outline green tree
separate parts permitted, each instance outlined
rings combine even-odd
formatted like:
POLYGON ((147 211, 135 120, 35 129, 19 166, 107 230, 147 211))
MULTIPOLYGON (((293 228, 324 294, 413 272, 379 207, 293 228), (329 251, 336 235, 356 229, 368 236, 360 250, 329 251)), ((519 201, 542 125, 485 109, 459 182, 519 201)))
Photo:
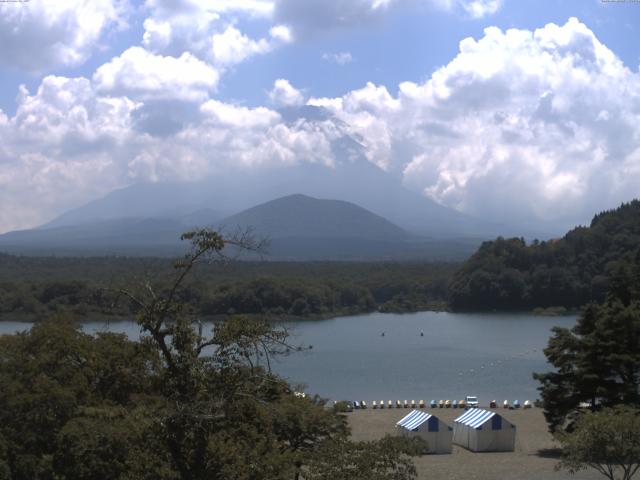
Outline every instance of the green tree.
POLYGON ((630 263, 640 244, 640 200, 635 200, 614 210, 601 213, 594 217, 589 227, 577 227, 559 239, 526 245, 522 238, 505 239, 500 237, 493 241, 484 243, 455 273, 449 285, 449 304, 455 310, 503 310, 543 308, 562 306, 569 309, 578 308, 591 301, 604 302, 608 285, 615 280, 616 270, 630 263))
POLYGON ((576 421, 574 430, 570 433, 566 432, 556 435, 562 446, 562 459, 557 468, 565 469, 572 473, 588 468, 595 469, 610 480, 630 480, 640 468, 640 410, 627 407, 606 408, 598 412, 591 412, 581 415, 576 421))
POLYGON ((86 406, 111 405, 129 406, 133 396, 149 394, 154 375, 153 366, 157 356, 143 344, 131 342, 123 335, 103 334, 95 337, 82 333, 76 324, 66 318, 58 317, 37 324, 28 332, 0 337, 0 434, 5 440, 6 460, 14 480, 51 477, 53 470, 52 462, 61 429, 78 414, 78 410, 86 406))
POLYGON ((179 476, 171 469, 168 456, 158 441, 154 427, 153 410, 148 404, 142 407, 129 408, 108 406, 82 408, 75 417, 65 424, 58 434, 52 463, 54 471, 63 478, 79 480, 177 480, 179 476))
POLYGON ((427 446, 423 439, 417 438, 394 437, 388 436, 377 442, 356 442, 340 441, 327 443, 313 460, 304 475, 307 480, 407 480, 415 478, 417 473, 414 465, 410 458, 424 452, 427 446))
POLYGON ((540 390, 547 420, 552 431, 570 426, 581 410, 581 405, 588 405, 591 410, 621 404, 640 406, 640 276, 640 264, 618 269, 606 300, 602 305, 592 304, 584 309, 573 329, 555 328, 544 354, 556 370, 551 372, 533 374, 541 383, 540 390))
MULTIPOLYGON (((161 434, 173 466, 183 480, 219 479, 285 479, 307 477, 308 472, 325 472, 326 462, 316 463, 336 444, 341 444, 343 452, 352 452, 351 462, 359 463, 363 451, 348 440, 348 429, 340 414, 326 409, 321 399, 297 399, 287 383, 271 372, 270 363, 273 356, 288 354, 294 347, 287 343, 287 331, 269 324, 236 316, 215 325, 212 334, 206 335, 201 328, 194 328, 193 318, 185 311, 180 295, 186 277, 198 263, 208 260, 226 260, 229 249, 259 249, 260 245, 245 235, 227 239, 212 231, 203 230, 182 235, 193 244, 191 251, 175 265, 176 275, 164 294, 157 294, 149 283, 140 292, 120 291, 139 307, 138 321, 143 332, 148 334, 156 346, 162 359, 163 369, 160 376, 160 393, 167 403, 160 424, 161 434)), ((362 473, 370 478, 410 479, 413 474, 400 450, 391 448, 383 470, 376 462, 362 462, 362 473)))
POLYGON ((259 247, 247 237, 224 238, 215 232, 204 230, 183 235, 193 247, 176 265, 170 282, 147 281, 138 288, 121 288, 120 295, 135 306, 142 333, 140 342, 128 340, 125 336, 106 333, 90 336, 68 319, 57 318, 37 324, 29 332, 0 337, 0 479, 6 479, 190 480, 269 480, 307 478, 346 478, 357 464, 359 478, 410 480, 416 476, 409 457, 421 451, 404 447, 402 439, 364 444, 351 443, 345 416, 317 397, 298 398, 289 384, 270 370, 272 357, 299 350, 287 342, 287 330, 236 315, 215 324, 212 332, 204 332, 190 303, 184 280, 199 262, 225 259, 237 249, 259 247), (380 458, 371 456, 377 450, 380 458))

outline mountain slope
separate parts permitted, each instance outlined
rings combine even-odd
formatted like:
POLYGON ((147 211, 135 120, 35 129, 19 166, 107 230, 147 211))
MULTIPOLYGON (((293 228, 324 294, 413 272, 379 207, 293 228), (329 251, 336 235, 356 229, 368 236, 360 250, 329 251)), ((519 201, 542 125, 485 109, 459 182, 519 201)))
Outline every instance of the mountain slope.
POLYGON ((32 254, 102 255, 107 254, 147 255, 174 255, 179 248, 179 237, 188 227, 178 220, 151 218, 126 218, 98 221, 76 225, 9 232, 0 236, 0 251, 13 253, 32 254))
POLYGON ((295 194, 273 200, 238 213, 220 222, 224 227, 252 227, 257 234, 273 238, 355 238, 400 241, 408 238, 408 233, 387 220, 356 205, 345 201, 316 199, 302 194, 295 194))
POLYGON ((567 233, 563 238, 546 242, 538 242, 528 245, 521 239, 498 239, 484 244, 455 274, 450 287, 450 303, 453 308, 459 310, 519 310, 540 307, 562 306, 568 308, 577 308, 591 301, 602 301, 612 281, 619 275, 620 269, 628 268, 633 262, 640 262, 640 200, 635 200, 614 210, 603 212, 594 217, 589 227, 578 227, 567 233))
MULTIPOLYGON (((43 228, 0 235, 0 251, 25 254, 163 256, 181 254, 186 246, 179 241, 180 234, 193 227, 214 226, 230 234, 239 229, 252 228, 257 237, 270 239, 266 254, 268 259, 293 260, 458 260, 466 258, 477 247, 478 241, 452 241, 430 240, 412 235, 385 219, 349 202, 333 200, 321 200, 297 194, 270 201, 250 208, 219 222, 210 221, 215 212, 211 210, 199 210, 180 219, 160 218, 138 218, 116 219, 81 223, 76 225, 43 228)), ((250 259, 255 257, 248 254, 242 257, 250 259)))
POLYGON ((171 183, 137 184, 121 189, 64 214, 42 227, 47 228, 128 217, 179 218, 198 210, 210 208, 219 213, 219 218, 233 214, 279 197, 300 193, 317 198, 329 198, 354 203, 392 222, 407 231, 434 238, 456 238, 465 237, 488 238, 496 235, 513 233, 495 225, 487 225, 478 220, 437 204, 431 200, 403 187, 399 180, 364 159, 330 167, 321 165, 303 164, 294 166, 248 172, 229 172, 190 183, 171 183))

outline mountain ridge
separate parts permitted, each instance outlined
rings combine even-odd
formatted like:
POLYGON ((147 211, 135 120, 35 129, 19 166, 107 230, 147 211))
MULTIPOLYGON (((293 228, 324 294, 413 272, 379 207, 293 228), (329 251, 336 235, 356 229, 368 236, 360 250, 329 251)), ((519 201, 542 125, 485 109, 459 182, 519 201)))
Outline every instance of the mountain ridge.
POLYGON ((232 234, 236 230, 253 229, 256 238, 270 238, 269 257, 274 259, 297 260, 371 260, 411 259, 459 260, 469 255, 478 242, 471 241, 445 242, 425 239, 409 233, 386 219, 350 202, 330 199, 318 199, 299 193, 278 198, 249 208, 218 221, 211 219, 216 210, 200 210, 180 218, 134 218, 99 220, 72 225, 52 226, 32 230, 12 232, 0 236, 0 251, 28 254, 98 255, 111 254, 138 256, 169 256, 183 253, 185 246, 178 239, 184 231, 194 228, 208 227, 222 229, 232 234))

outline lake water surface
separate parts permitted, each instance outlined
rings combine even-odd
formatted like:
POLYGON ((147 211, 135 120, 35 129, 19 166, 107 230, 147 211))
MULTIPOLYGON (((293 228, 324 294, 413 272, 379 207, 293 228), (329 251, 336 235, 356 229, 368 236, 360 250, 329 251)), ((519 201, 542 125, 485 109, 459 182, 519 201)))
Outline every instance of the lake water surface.
MULTIPOLYGON (((412 314, 371 314, 322 320, 290 322, 285 323, 293 335, 293 344, 314 346, 311 350, 293 354, 276 362, 273 366, 276 371, 294 383, 306 383, 308 393, 318 393, 330 399, 379 400, 460 399, 467 395, 478 395, 482 404, 494 399, 525 400, 538 398, 537 383, 532 378, 532 371, 547 371, 549 367, 542 351, 546 345, 553 325, 570 327, 575 323, 576 317, 541 317, 525 314, 467 314, 436 312, 421 312, 412 314)), ((108 323, 87 323, 83 327, 88 333, 105 330, 127 333, 131 338, 139 338, 139 327, 133 322, 120 321, 108 323)), ((29 328, 29 324, 14 322, 0 322, 0 333, 11 333, 29 328)))

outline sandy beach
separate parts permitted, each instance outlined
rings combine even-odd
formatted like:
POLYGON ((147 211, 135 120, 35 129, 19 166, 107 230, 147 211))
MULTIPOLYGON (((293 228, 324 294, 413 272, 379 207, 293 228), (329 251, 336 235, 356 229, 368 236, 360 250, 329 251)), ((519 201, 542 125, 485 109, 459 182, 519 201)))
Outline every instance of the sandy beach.
MULTIPOLYGON (((574 475, 553 470, 557 462, 557 446, 547 429, 542 410, 534 408, 525 410, 496 410, 517 427, 516 448, 514 452, 500 453, 475 453, 454 445, 452 455, 426 455, 415 459, 420 479, 441 480, 474 480, 519 479, 528 480, 561 479, 591 480, 603 477, 595 471, 587 470, 574 475)), ((411 409, 389 409, 375 410, 374 409, 358 410, 348 414, 353 440, 372 440, 380 438, 386 434, 396 434, 395 423, 408 413, 411 409)), ((453 420, 464 411, 456 409, 425 409, 453 427, 453 420)))

